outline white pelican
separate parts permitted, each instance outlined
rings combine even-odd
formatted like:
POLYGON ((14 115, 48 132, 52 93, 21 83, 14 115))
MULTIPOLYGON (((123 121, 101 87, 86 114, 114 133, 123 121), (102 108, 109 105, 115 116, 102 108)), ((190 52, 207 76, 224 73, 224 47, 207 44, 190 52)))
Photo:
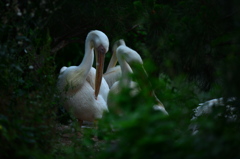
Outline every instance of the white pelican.
MULTIPOLYGON (((143 65, 143 63, 142 59, 138 53, 130 48, 122 45, 117 48, 116 52, 119 64, 120 64, 122 72, 122 76, 121 79, 113 84, 109 92, 107 103, 108 103, 109 107, 115 105, 115 103, 111 100, 112 96, 118 95, 122 88, 130 88, 131 90, 130 94, 131 96, 135 96, 139 91, 138 85, 137 83, 132 81, 129 75, 131 72, 132 74, 132 69, 134 70, 134 68, 133 64, 138 64, 143 65)), ((156 103, 153 107, 154 110, 158 110, 162 112, 167 115, 168 115, 167 111, 165 110, 164 106, 156 96, 154 92, 155 91, 151 91, 151 96, 153 96, 156 102, 156 103)), ((147 76, 146 72, 142 65, 144 77, 145 76, 147 76)))
MULTIPOLYGON (((237 99, 234 97, 227 98, 226 97, 225 102, 223 97, 219 98, 213 99, 203 102, 205 103, 200 103, 194 110, 193 108, 194 114, 194 115, 191 120, 192 121, 197 120, 199 117, 213 113, 213 109, 215 106, 218 107, 226 107, 226 109, 228 112, 228 114, 223 116, 229 121, 236 121, 238 116, 237 116, 235 107, 231 106, 231 103, 236 102, 237 99)), ((192 132, 193 135, 197 133, 198 131, 198 125, 195 123, 191 124, 190 124, 189 128, 193 131, 192 132)), ((219 112, 215 117, 222 116, 223 114, 219 112)))
MULTIPOLYGON (((232 102, 236 102, 236 98, 234 97, 227 98, 226 97, 225 102, 223 97, 220 98, 214 99, 212 99, 207 101, 203 103, 200 103, 194 110, 193 108, 194 114, 194 115, 191 120, 195 120, 196 119, 200 116, 208 114, 211 114, 213 110, 213 107, 216 106, 225 106, 226 108, 226 109, 231 113, 225 116, 225 117, 229 119, 230 120, 234 120, 236 119, 236 115, 234 114, 235 108, 230 105, 225 105, 232 102)), ((218 114, 219 116, 223 114, 218 114)))
POLYGON ((98 119, 102 118, 103 112, 108 111, 108 108, 106 102, 109 88, 106 82, 102 77, 103 71, 105 53, 108 51, 109 45, 109 41, 107 36, 103 32, 95 30, 88 33, 85 43, 85 53, 82 61, 79 66, 62 67, 58 79, 58 88, 61 94, 61 97, 64 103, 64 107, 69 111, 79 120, 80 126, 83 121, 94 121, 98 119), (92 67, 94 59, 94 50, 96 57, 96 69, 92 67))
POLYGON ((103 75, 104 78, 108 84, 109 88, 111 88, 114 82, 118 81, 120 78, 122 73, 121 69, 119 65, 116 66, 117 62, 116 50, 120 45, 124 45, 124 46, 126 45, 123 39, 119 39, 121 40, 116 41, 113 46, 112 51, 112 56, 106 71, 103 75))

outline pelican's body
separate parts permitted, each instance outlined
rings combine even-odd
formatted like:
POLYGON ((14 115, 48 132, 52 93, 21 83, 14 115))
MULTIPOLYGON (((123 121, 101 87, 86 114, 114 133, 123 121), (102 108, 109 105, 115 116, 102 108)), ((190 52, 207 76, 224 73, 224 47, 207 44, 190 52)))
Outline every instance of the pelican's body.
POLYGON ((194 114, 194 115, 192 119, 190 120, 194 120, 196 119, 200 116, 208 114, 211 114, 213 110, 213 107, 216 106, 226 106, 227 110, 228 110, 232 113, 230 114, 232 115, 224 116, 229 119, 234 119, 235 117, 235 115, 233 115, 234 107, 229 106, 231 105, 226 105, 226 103, 225 102, 235 102, 237 98, 233 97, 225 99, 226 101, 224 102, 224 98, 222 96, 221 98, 213 99, 207 101, 203 103, 200 103, 199 106, 194 109, 193 108, 194 114))
MULTIPOLYGON (((215 99, 213 99, 203 102, 205 103, 200 103, 194 110, 193 108, 194 114, 194 115, 191 120, 192 121, 196 121, 198 118, 203 116, 206 115, 206 118, 209 114, 213 113, 214 107, 226 107, 226 111, 228 112, 225 116, 223 113, 219 112, 213 117, 215 117, 214 120, 216 120, 218 116, 219 117, 224 115, 225 118, 229 121, 236 121, 237 117, 238 117, 236 111, 236 107, 233 107, 231 104, 234 102, 236 102, 236 98, 234 97, 227 98, 226 97, 225 102, 223 97, 215 99)), ((194 135, 198 133, 199 129, 199 127, 197 123, 191 123, 189 127, 192 131, 193 136, 194 135)))
MULTIPOLYGON (((121 67, 122 72, 122 76, 121 79, 113 84, 109 92, 108 98, 107 102, 109 106, 113 106, 116 104, 112 101, 111 100, 111 96, 118 95, 122 88, 127 88, 131 89, 130 95, 133 96, 135 96, 140 90, 137 83, 131 80, 131 79, 129 76, 129 74, 133 73, 132 68, 135 67, 131 64, 138 64, 143 65, 143 63, 142 59, 139 54, 135 51, 126 46, 119 46, 116 51, 118 60, 121 67)), ((156 103, 153 107, 155 110, 159 110, 165 114, 168 114, 163 105, 160 101, 156 96, 154 92, 152 90, 151 95, 152 96, 153 96, 156 103)), ((147 75, 142 65, 144 75, 148 76, 147 75)))
POLYGON ((103 112, 108 111, 108 108, 106 102, 108 94, 109 88, 106 82, 102 77, 102 74, 104 58, 105 53, 108 51, 109 43, 107 36, 103 32, 94 30, 96 31, 91 31, 88 35, 86 39, 85 46, 85 54, 81 64, 79 66, 61 67, 60 74, 58 78, 58 88, 61 94, 61 98, 64 104, 64 107, 69 111, 73 113, 76 118, 80 121, 93 121, 102 118, 103 112), (96 53, 96 65, 97 69, 93 68, 92 66, 94 59, 94 49, 96 53))
POLYGON ((116 50, 118 46, 124 45, 124 46, 126 45, 123 39, 119 39, 121 40, 116 41, 113 46, 112 52, 113 52, 112 56, 107 69, 103 76, 106 81, 108 84, 109 88, 111 88, 114 83, 115 82, 119 80, 122 74, 121 68, 118 64, 116 67, 117 61, 116 50))

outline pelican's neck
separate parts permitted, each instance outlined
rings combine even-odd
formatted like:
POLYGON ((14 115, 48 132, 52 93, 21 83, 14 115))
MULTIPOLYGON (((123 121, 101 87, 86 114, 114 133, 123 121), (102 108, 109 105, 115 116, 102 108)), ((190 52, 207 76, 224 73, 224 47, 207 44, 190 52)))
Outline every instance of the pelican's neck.
POLYGON ((85 69, 88 73, 89 72, 93 64, 94 58, 94 50, 92 46, 91 45, 91 40, 88 38, 87 37, 85 44, 85 53, 82 61, 80 65, 79 66, 80 68, 84 68, 84 71, 85 69))
POLYGON ((107 68, 106 72, 110 69, 114 67, 115 67, 115 66, 117 62, 117 60, 116 51, 114 51, 112 55, 111 59, 107 68))
POLYGON ((123 86, 129 86, 131 80, 130 75, 132 72, 132 70, 128 63, 124 60, 123 59, 119 59, 119 63, 122 71, 122 77, 120 81, 123 86))
POLYGON ((114 67, 115 67, 115 66, 117 63, 118 59, 117 58, 116 51, 118 47, 122 45, 126 46, 125 42, 123 42, 125 41, 121 39, 117 41, 114 43, 114 44, 112 52, 113 53, 111 59, 107 68, 106 72, 110 69, 114 67))

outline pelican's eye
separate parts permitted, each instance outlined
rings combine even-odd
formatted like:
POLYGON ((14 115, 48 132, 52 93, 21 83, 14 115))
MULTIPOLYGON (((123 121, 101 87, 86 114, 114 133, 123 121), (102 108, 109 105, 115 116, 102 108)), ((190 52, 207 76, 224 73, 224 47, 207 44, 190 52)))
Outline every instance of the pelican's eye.
POLYGON ((99 45, 97 49, 99 53, 104 54, 106 53, 106 49, 102 46, 104 45, 100 45, 100 47, 99 45))

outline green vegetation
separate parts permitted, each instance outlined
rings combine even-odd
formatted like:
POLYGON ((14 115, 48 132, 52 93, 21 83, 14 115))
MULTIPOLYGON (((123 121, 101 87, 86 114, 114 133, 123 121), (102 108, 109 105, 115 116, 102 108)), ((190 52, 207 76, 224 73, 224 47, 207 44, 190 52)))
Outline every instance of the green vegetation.
MULTIPOLYGON (((240 2, 233 0, 197 0, 185 0, 159 1, 155 0, 115 1, 108 0, 104 1, 54 0, 55 1, 35 0, 16 1, 6 0, 0 2, 0 73, 0 158, 127 158, 239 158, 239 117, 240 77, 239 73, 240 63, 239 51, 240 47, 240 2), (102 30, 108 37, 111 45, 120 38, 124 39, 127 45, 138 52, 144 61, 144 66, 149 75, 149 79, 154 86, 156 94, 165 106, 170 116, 165 116, 158 112, 152 110, 152 101, 148 93, 150 88, 146 87, 146 81, 141 78, 141 72, 137 72, 133 77, 143 86, 140 94, 132 99, 129 95, 129 90, 125 90, 116 100, 120 106, 111 109, 98 124, 98 129, 79 129, 78 124, 63 108, 59 100, 56 84, 59 71, 62 66, 78 65, 81 61, 83 56, 85 38, 88 32, 93 29, 102 30), (226 101, 225 105, 230 105, 236 109, 232 112, 224 107, 213 107, 213 113, 200 117, 195 121, 191 121, 194 114, 193 110, 200 103, 210 99, 236 97, 236 101, 230 102, 226 101), (198 123, 199 131, 196 135, 192 135, 189 125, 198 123), (235 120, 229 120, 228 116, 233 114, 237 116, 235 120)), ((110 59, 111 53, 107 53, 105 61, 105 69, 110 59)))

